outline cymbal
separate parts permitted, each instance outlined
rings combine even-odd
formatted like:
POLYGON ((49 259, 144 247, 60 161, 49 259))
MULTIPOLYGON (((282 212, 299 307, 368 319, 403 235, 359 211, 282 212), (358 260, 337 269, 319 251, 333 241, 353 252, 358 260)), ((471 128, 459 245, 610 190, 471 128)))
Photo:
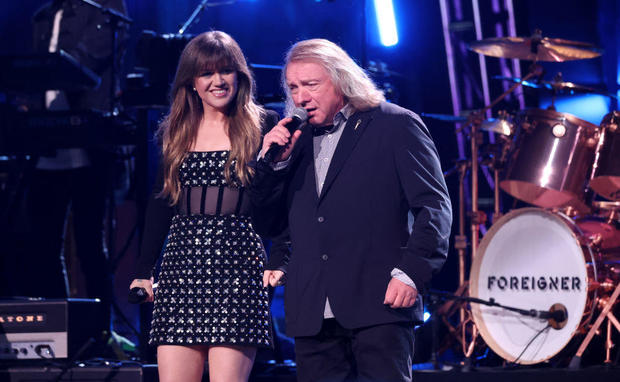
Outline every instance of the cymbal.
POLYGON ((573 60, 594 58, 601 55, 601 51, 592 44, 555 38, 542 37, 540 32, 536 31, 531 37, 505 37, 489 38, 472 42, 469 47, 472 50, 483 55, 504 58, 538 61, 561 62, 573 60))
MULTIPOLYGON (((503 118, 489 118, 481 122, 480 129, 508 136, 512 135, 513 128, 513 124, 505 119, 503 118)), ((422 116, 437 120, 446 122, 463 123, 468 122, 470 118, 463 116, 457 116, 446 114, 420 113, 422 116)))
MULTIPOLYGON (((548 81, 541 80, 539 81, 525 81, 521 84, 527 87, 539 89, 545 89, 553 91, 557 93, 576 94, 574 93, 589 94, 598 94, 614 98, 618 97, 604 89, 599 89, 577 84, 570 82, 558 80, 548 81)), ((504 80, 516 83, 521 82, 521 79, 516 77, 494 76, 494 79, 504 80)))

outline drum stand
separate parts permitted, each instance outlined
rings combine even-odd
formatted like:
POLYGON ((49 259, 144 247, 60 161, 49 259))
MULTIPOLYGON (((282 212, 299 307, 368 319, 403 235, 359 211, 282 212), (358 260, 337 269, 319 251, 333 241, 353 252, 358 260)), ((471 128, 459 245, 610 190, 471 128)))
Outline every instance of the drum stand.
POLYGON ((616 329, 620 332, 620 323, 616 318, 611 311, 611 309, 620 295, 620 284, 619 282, 613 293, 607 302, 605 302, 605 306, 590 329, 575 355, 570 361, 569 368, 575 369, 580 367, 581 358, 587 347, 594 336, 605 319, 607 319, 607 337, 605 342, 606 354, 605 364, 611 364, 610 355, 611 349, 614 345, 611 339, 611 325, 613 324, 616 329))
MULTIPOLYGON (((542 75, 542 67, 534 63, 531 67, 529 73, 484 108, 471 114, 468 121, 470 128, 470 145, 471 163, 463 159, 457 163, 459 174, 459 234, 455 239, 455 246, 459 255, 459 284, 458 295, 468 295, 468 286, 465 273, 466 265, 466 255, 467 239, 465 233, 465 179, 467 168, 471 166, 471 191, 470 230, 471 260, 475 258, 478 247, 480 231, 480 225, 486 223, 486 214, 478 209, 479 134, 484 114, 525 82, 534 77, 542 75)), ((460 302, 459 317, 459 323, 456 328, 451 325, 447 319, 443 319, 451 333, 455 334, 462 347, 465 358, 464 365, 467 366, 473 353, 479 333, 468 309, 460 302), (467 339, 467 333, 471 333, 471 343, 467 339)), ((499 192, 498 188, 499 174, 499 168, 494 167, 495 195, 495 213, 499 214, 499 192)), ((445 317, 449 316, 448 312, 453 311, 452 304, 448 305, 445 304, 437 311, 445 317)))

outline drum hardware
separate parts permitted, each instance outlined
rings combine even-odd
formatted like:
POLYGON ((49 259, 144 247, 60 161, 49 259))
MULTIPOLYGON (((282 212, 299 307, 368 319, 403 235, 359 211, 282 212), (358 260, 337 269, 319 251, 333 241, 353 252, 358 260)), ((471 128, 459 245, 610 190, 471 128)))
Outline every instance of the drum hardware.
POLYGON ((610 224, 617 221, 620 221, 620 202, 604 201, 593 201, 592 204, 596 214, 606 219, 606 223, 610 224))
MULTIPOLYGON (((464 159, 456 160, 455 166, 444 173, 444 178, 456 172, 459 174, 459 233, 455 236, 454 243, 454 247, 457 251, 459 264, 459 287, 456 293, 463 293, 467 290, 466 283, 466 274, 465 276, 466 264, 467 236, 465 232, 466 228, 465 218, 467 214, 465 210, 465 179, 467 172, 471 165, 471 161, 464 159)), ((471 325, 471 320, 468 316, 469 312, 462 306, 458 307, 460 328, 454 328, 446 318, 455 313, 454 307, 446 303, 437 309, 437 313, 442 317, 444 323, 448 328, 452 336, 458 340, 461 344, 464 354, 468 354, 468 346, 466 343, 466 328, 468 321, 471 325)), ((438 119, 445 117, 442 115, 426 115, 432 118, 438 119)), ((475 343, 475 336, 472 342, 475 343)), ((436 321, 433 321, 434 326, 436 321)))
POLYGON ((553 320, 558 329, 563 328, 568 318, 568 312, 565 305, 560 303, 556 303, 552 304, 549 310, 525 309, 501 304, 497 302, 493 297, 488 300, 462 295, 464 294, 454 294, 442 291, 435 290, 431 290, 426 293, 431 296, 439 297, 445 300, 455 300, 464 303, 471 303, 480 304, 492 307, 496 307, 513 312, 518 313, 523 316, 536 318, 544 320, 553 320))
POLYGON ((561 113, 550 110, 528 109, 519 113, 517 126, 523 126, 516 131, 511 154, 504 180, 500 182, 500 187, 509 194, 518 199, 537 206, 547 208, 562 208, 570 206, 582 212, 588 212, 590 209, 586 200, 587 183, 590 176, 595 158, 595 145, 599 132, 599 127, 567 113, 561 113))
POLYGON ((575 332, 590 320, 597 292, 589 287, 589 280, 599 281, 597 270, 599 265, 591 248, 583 247, 578 239, 581 234, 576 222, 561 214, 535 208, 526 208, 510 212, 493 225, 481 241, 479 256, 474 260, 470 277, 470 296, 486 300, 492 298, 497 302, 509 301, 515 305, 530 305, 538 309, 549 309, 549 303, 562 303, 568 311, 567 322, 562 326, 541 336, 537 337, 545 325, 490 307, 472 306, 472 316, 484 340, 499 356, 510 362, 516 361, 521 364, 534 364, 549 360, 560 352, 572 338, 575 332))
POLYGON ((468 283, 466 280, 456 291, 454 294, 447 294, 455 298, 446 298, 441 296, 442 292, 428 294, 432 300, 442 300, 443 304, 436 310, 437 314, 442 317, 442 321, 447 328, 452 338, 455 338, 459 343, 465 358, 461 365, 466 368, 471 362, 470 358, 475 350, 475 345, 480 343, 478 342, 479 333, 476 326, 473 321, 470 310, 466 308, 466 298, 468 291, 468 283), (452 316, 458 311, 460 320, 456 326, 453 326, 449 319, 452 316))
MULTIPOLYGON (((572 95, 577 93, 584 94, 597 94, 617 99, 616 95, 604 89, 600 89, 577 84, 576 83, 563 81, 561 71, 555 75, 552 81, 538 80, 522 82, 523 86, 530 88, 549 90, 556 94, 567 94, 572 95)), ((498 76, 493 76, 493 79, 502 80, 517 83, 521 82, 521 79, 517 77, 498 76)))
MULTIPOLYGON (((470 140, 471 174, 471 210, 466 214, 470 217, 471 247, 471 258, 475 260, 480 234, 480 224, 486 223, 486 214, 478 209, 478 162, 480 131, 484 121, 483 114, 489 110, 517 88, 521 83, 516 83, 492 102, 481 110, 470 113, 465 120, 470 128, 469 136, 470 140)), ((459 189, 460 208, 459 213, 459 236, 462 240, 458 240, 459 266, 459 288, 466 288, 465 279, 466 256, 465 252, 466 240, 465 234, 464 185, 464 179, 466 172, 466 166, 460 168, 459 189)), ((469 311, 461 306, 460 311, 460 341, 467 361, 472 354, 478 337, 478 329, 469 315, 469 311), (467 333, 471 333, 471 342, 467 344, 467 333)), ((502 132, 507 132, 507 128, 513 129, 508 121, 507 114, 500 114, 500 123, 493 121, 484 126, 494 130, 498 125, 502 127, 502 132)), ((463 116, 450 116, 426 114, 421 115, 446 121, 463 122, 463 116)), ((526 81, 535 76, 540 76, 542 72, 542 66, 533 64, 530 71, 522 80, 526 81)), ((495 211, 499 216, 499 191, 497 190, 494 199, 495 211)), ((498 169, 495 174, 495 189, 497 189, 499 179, 498 169)))
POLYGON ((504 136, 511 136, 514 130, 514 126, 508 119, 508 114, 504 111, 500 111, 499 117, 496 119, 492 118, 484 120, 481 125, 481 130, 492 132, 504 136))
MULTIPOLYGON (((611 305, 616 304, 618 296, 610 295, 618 286, 620 275, 615 265, 620 251, 620 228, 613 222, 609 224, 605 216, 580 216, 573 219, 561 213, 537 208, 526 208, 510 212, 499 220, 482 239, 478 257, 474 259, 469 282, 471 297, 514 303, 521 300, 520 305, 531 304, 539 309, 548 307, 550 298, 566 307, 568 315, 567 321, 560 325, 549 322, 556 330, 536 338, 543 326, 488 308, 472 306, 472 317, 486 343, 501 357, 511 362, 516 358, 520 364, 534 364, 551 360, 562 362, 568 342, 575 339, 575 334, 595 333, 590 326, 600 311, 600 322, 606 317, 614 325, 615 316, 607 314, 611 305), (532 350, 522 351, 528 338, 533 340, 532 350)), ((613 345, 609 333, 606 345, 608 363, 610 350, 613 345)), ((581 358, 586 342, 577 356, 581 358)))
POLYGON ((421 116, 426 117, 445 122, 464 123, 468 121, 468 117, 466 116, 456 116, 447 114, 425 113, 421 113, 421 116))
MULTIPOLYGON (((565 305, 561 303, 555 303, 547 310, 525 309, 499 304, 492 297, 488 300, 463 295, 462 290, 461 293, 453 294, 441 291, 430 290, 425 298, 429 297, 434 300, 441 299, 448 301, 443 306, 451 306, 453 301, 457 301, 460 305, 469 304, 479 304, 493 307, 497 307, 504 310, 517 313, 525 317, 529 317, 538 319, 542 321, 547 321, 548 327, 558 330, 563 329, 568 321, 568 311, 565 305)), ((471 358, 478 334, 477 325, 471 325, 472 341, 468 344, 462 340, 463 350, 467 360, 471 358)), ((467 320, 461 323, 461 330, 465 331, 467 320)), ((462 339, 466 338, 463 332, 462 339)), ((440 314, 442 309, 437 310, 440 314)))
MULTIPOLYGON (((499 143, 489 144, 485 145, 481 150, 483 159, 481 162, 493 171, 494 184, 498 186, 500 181, 499 177, 499 173, 503 170, 506 163, 507 157, 510 147, 510 141, 511 135, 507 135, 499 134, 499 143)), ((502 215, 500 203, 500 194, 499 187, 494 187, 493 192, 494 190, 494 211, 492 217, 492 223, 498 220, 502 215)), ((510 126, 511 130, 512 132, 512 126, 510 126)))
POLYGON ((620 159, 620 130, 618 126, 620 123, 620 111, 613 111, 605 116, 601 123, 601 132, 596 151, 596 159, 594 165, 593 175, 590 181, 590 187, 597 193, 607 199, 620 201, 620 159))
MULTIPOLYGON (((616 285, 614 282, 608 279, 603 282, 595 282, 593 281, 588 283, 588 290, 591 291, 598 289, 602 292, 608 292, 613 291, 616 285)), ((607 300, 603 297, 598 300, 604 302, 607 300)))
POLYGON ((606 353, 605 363, 607 364, 611 363, 610 356, 610 350, 614 345, 611 340, 611 323, 620 333, 620 324, 611 311, 611 309, 620 295, 620 283, 618 283, 613 293, 605 305, 601 312, 588 332, 585 338, 570 362, 569 367, 574 369, 580 367, 581 358, 593 337, 598 332, 599 328, 605 319, 607 319, 607 338, 605 343, 606 353))
POLYGON ((594 58, 601 55, 601 51, 592 44, 555 38, 542 37, 542 31, 538 29, 529 37, 508 37, 488 38, 470 43, 469 49, 483 55, 502 58, 527 60, 537 62, 543 61, 552 62, 561 62, 573 60, 594 58))
MULTIPOLYGON (((467 214, 471 219, 472 262, 484 262, 481 258, 497 241, 490 244, 484 241, 488 235, 514 220, 519 223, 539 214, 540 222, 550 220, 552 232, 544 225, 530 227, 537 238, 548 236, 540 252, 543 259, 550 252, 563 253, 556 248, 568 245, 578 277, 572 274, 543 276, 538 272, 552 271, 567 261, 563 258, 542 266, 532 259, 525 261, 515 249, 512 256, 504 255, 499 262, 513 260, 510 269, 525 273, 505 279, 509 286, 537 286, 559 288, 560 293, 570 294, 572 286, 579 292, 578 306, 570 305, 575 301, 548 301, 550 294, 544 293, 543 299, 529 298, 523 305, 532 303, 542 308, 548 308, 550 302, 556 302, 554 312, 564 305, 568 318, 562 322, 547 323, 556 329, 545 333, 527 325, 527 320, 519 321, 512 316, 489 316, 494 323, 508 320, 508 324, 522 325, 533 333, 529 337, 509 328, 504 332, 528 343, 516 353, 497 351, 505 344, 489 341, 497 329, 475 315, 483 315, 484 310, 466 309, 460 304, 444 303, 438 314, 450 314, 460 310, 461 324, 455 328, 443 317, 450 331, 460 342, 467 360, 472 355, 479 332, 490 347, 503 358, 523 364, 532 364, 548 360, 562 350, 577 331, 584 333, 594 316, 598 292, 607 296, 618 277, 609 261, 616 261, 611 245, 620 230, 611 226, 612 217, 599 222, 583 215, 590 212, 587 185, 591 175, 595 152, 600 145, 601 128, 580 120, 569 114, 555 112, 553 106, 557 93, 592 93, 613 96, 605 91, 563 81, 560 73, 551 81, 541 81, 542 67, 533 65, 528 75, 521 79, 515 79, 513 86, 483 109, 465 117, 444 116, 440 119, 464 124, 463 128, 470 127, 472 206, 467 214), (554 208, 553 212, 534 208, 501 217, 499 209, 499 171, 506 162, 511 172, 518 153, 526 157, 544 156, 539 167, 534 167, 530 158, 521 171, 541 171, 533 176, 537 180, 525 180, 516 186, 530 188, 548 197, 546 208, 554 208), (494 132, 502 141, 502 151, 494 147, 490 157, 482 156, 482 164, 494 169, 495 197, 494 225, 478 245, 479 225, 487 216, 478 212, 478 181, 477 176, 480 130, 494 132), (552 110, 522 111, 514 122, 509 118, 483 119, 484 112, 492 108, 520 85, 547 89, 553 92, 552 110), (522 142, 526 136, 541 138, 545 134, 542 144, 523 147, 522 142), (591 223, 592 227, 585 234, 579 230, 582 225, 591 223), (556 245, 557 234, 570 236, 556 245), (562 335, 561 344, 548 339, 562 335), (563 177, 565 181, 557 188, 558 177, 563 177), (557 158, 568 153, 568 160, 557 158), (538 81, 529 82, 534 76, 539 77, 538 81), (562 198, 552 192, 557 191, 562 198)), ((595 57, 601 54, 593 45, 565 40, 544 38, 538 30, 532 37, 488 39, 473 43, 469 48, 479 53, 496 57, 557 62, 595 57)), ((459 294, 475 296, 481 287, 476 285, 475 267, 473 265, 469 283, 463 278, 464 270, 459 273, 459 294)), ((462 228, 454 245, 459 251, 459 266, 464 266, 466 239, 462 228)), ((523 237, 513 246, 537 244, 529 237, 523 237)), ((519 200, 530 202, 509 192, 502 186, 504 190, 519 200)), ((530 290, 517 292, 527 297, 530 290)))

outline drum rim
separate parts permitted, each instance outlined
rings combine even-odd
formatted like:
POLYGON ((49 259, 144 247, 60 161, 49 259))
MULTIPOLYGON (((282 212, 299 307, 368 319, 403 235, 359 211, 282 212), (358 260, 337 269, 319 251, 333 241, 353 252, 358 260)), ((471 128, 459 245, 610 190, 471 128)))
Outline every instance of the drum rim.
POLYGON ((565 120, 574 125, 586 127, 593 130, 599 130, 600 126, 590 122, 583 120, 572 114, 565 112, 561 112, 553 110, 544 109, 536 108, 526 108, 518 113, 519 117, 531 115, 535 117, 537 116, 539 117, 550 116, 553 118, 558 119, 563 117, 565 120))
MULTIPOLYGON (((578 246, 583 249, 587 247, 587 253, 593 268, 593 280, 598 281, 597 267, 595 261, 595 257, 590 246, 583 245, 576 233, 584 234, 572 219, 560 212, 555 212, 551 210, 547 209, 532 207, 527 207, 514 210, 501 217, 487 232, 483 237, 478 248, 476 256, 473 260, 470 271, 469 284, 470 297, 479 297, 478 284, 472 280, 478 280, 483 256, 491 240, 495 235, 499 229, 516 216, 522 215, 531 212, 543 213, 548 215, 557 221, 564 224, 567 222, 573 239, 578 246)), ((487 345, 502 358, 509 362, 515 362, 508 360, 514 357, 506 352, 504 348, 497 343, 482 318, 482 313, 478 304, 472 304, 471 308, 473 320, 487 345)), ((567 342, 555 353, 547 358, 537 361, 530 361, 518 360, 518 364, 528 365, 537 364, 551 359, 561 352, 575 336, 584 321, 583 315, 580 322, 568 338, 567 342)), ((586 289, 586 307, 590 298, 596 299, 596 292, 591 292, 586 289), (588 296, 592 293, 592 297, 588 296)), ((584 251, 581 252, 585 267, 588 262, 584 251)), ((591 316, 586 321, 591 320, 591 316)))

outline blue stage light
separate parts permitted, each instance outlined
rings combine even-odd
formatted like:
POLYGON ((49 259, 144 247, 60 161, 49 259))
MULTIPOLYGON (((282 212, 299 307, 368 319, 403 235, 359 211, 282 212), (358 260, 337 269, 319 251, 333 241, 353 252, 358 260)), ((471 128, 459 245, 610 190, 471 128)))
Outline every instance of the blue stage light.
MULTIPOLYGON (((588 94, 589 95, 574 95, 556 99, 555 103, 556 111, 568 113, 588 122, 598 125, 601 121, 604 115, 608 113, 609 109, 609 98, 605 96, 588 94)), ((548 99, 541 102, 541 108, 546 108, 551 103, 548 99)))
POLYGON ((385 46, 392 46, 398 44, 398 35, 392 0, 374 0, 375 11, 378 25, 381 43, 385 46))

